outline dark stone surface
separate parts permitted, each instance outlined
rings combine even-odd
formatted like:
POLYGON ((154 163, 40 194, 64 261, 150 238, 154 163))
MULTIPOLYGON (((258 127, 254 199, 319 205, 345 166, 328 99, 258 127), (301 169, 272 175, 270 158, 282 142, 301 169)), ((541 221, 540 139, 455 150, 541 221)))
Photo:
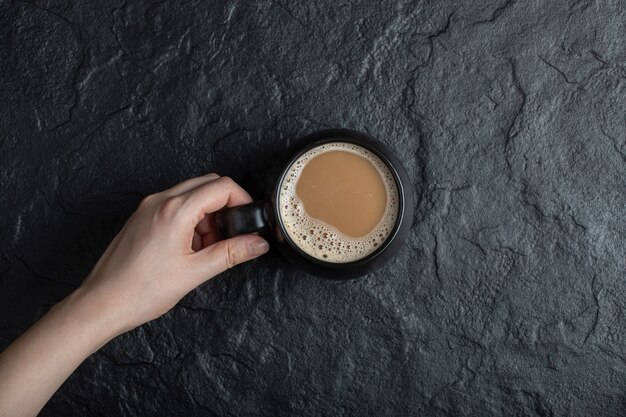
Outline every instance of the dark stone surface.
POLYGON ((293 138, 320 128, 338 126, 365 130, 390 145, 404 160, 420 198, 412 235, 403 252, 387 268, 362 280, 340 284, 312 278, 291 268, 276 254, 239 267, 200 287, 166 316, 117 339, 87 360, 44 408, 43 416, 189 415, 428 415, 513 415, 622 416, 626 407, 626 19, 624 1, 498 1, 476 2, 284 1, 248 2, 110 2, 0 2, 0 210, 0 349, 6 346, 83 279, 142 196, 211 170, 249 184, 293 138))

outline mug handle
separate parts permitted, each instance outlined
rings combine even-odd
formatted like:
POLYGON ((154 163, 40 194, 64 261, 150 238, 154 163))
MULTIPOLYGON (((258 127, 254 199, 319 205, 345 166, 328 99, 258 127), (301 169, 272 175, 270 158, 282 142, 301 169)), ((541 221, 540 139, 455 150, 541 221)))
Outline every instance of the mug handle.
POLYGON ((266 233, 272 230, 274 224, 270 202, 261 200, 239 206, 223 209, 215 213, 215 221, 219 232, 222 238, 226 239, 238 235, 252 233, 266 233))

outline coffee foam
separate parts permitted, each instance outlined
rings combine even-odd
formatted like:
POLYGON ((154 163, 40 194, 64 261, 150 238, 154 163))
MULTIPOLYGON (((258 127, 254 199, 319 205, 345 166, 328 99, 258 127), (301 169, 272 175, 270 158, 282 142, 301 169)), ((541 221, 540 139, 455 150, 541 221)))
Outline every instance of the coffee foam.
POLYGON ((390 170, 380 158, 370 151, 360 146, 345 142, 331 142, 319 146, 308 151, 299 157, 288 169, 283 179, 278 197, 281 219, 291 240, 307 254, 322 261, 337 263, 344 263, 351 262, 364 258, 376 250, 389 236, 393 230, 398 214, 399 202, 397 185, 390 170), (332 226, 307 214, 301 201, 296 194, 297 181, 307 162, 319 155, 329 151, 346 151, 351 152, 368 160, 376 167, 386 188, 388 201, 386 210, 381 219, 371 232, 364 236, 356 238, 345 235, 332 226))

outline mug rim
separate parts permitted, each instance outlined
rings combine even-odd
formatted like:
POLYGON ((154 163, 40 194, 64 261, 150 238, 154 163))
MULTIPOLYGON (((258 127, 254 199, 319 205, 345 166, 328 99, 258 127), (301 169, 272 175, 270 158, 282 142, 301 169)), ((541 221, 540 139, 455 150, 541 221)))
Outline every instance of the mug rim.
POLYGON ((276 223, 280 227, 283 237, 290 247, 307 260, 321 267, 332 269, 347 269, 363 265, 370 262, 386 251, 398 235, 403 222, 406 202, 405 189, 397 169, 392 162, 383 151, 387 149, 385 144, 369 135, 358 131, 347 129, 327 129, 309 134, 299 140, 306 143, 297 149, 287 160, 281 171, 272 194, 276 223), (390 234, 376 250, 362 258, 348 262, 339 263, 324 261, 314 257, 307 253, 296 244, 287 231, 280 213, 279 201, 282 184, 288 171, 298 158, 308 151, 324 144, 334 142, 345 142, 360 146, 373 153, 382 161, 392 174, 395 183, 398 191, 398 204, 396 221, 390 234), (379 148, 383 148, 382 152, 379 148))

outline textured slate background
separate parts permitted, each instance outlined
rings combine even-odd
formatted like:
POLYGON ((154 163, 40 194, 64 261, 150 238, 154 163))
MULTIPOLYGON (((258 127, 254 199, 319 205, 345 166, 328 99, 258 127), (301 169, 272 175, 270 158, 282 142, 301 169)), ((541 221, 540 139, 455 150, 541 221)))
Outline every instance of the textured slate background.
POLYGON ((142 196, 212 170, 249 184, 292 139, 317 129, 338 126, 365 130, 390 145, 404 160, 420 197, 411 238, 400 255, 387 268, 362 280, 340 284, 318 280, 292 269, 276 254, 235 269, 197 289, 168 315, 115 340, 85 362, 45 407, 43 416, 188 415, 429 415, 517 415, 600 416, 623 415, 626 409, 626 7, 623 0, 589 1, 515 0, 475 2, 285 1, 156 2, 134 1, 0 2, 0 348, 4 347, 80 283, 142 196))

